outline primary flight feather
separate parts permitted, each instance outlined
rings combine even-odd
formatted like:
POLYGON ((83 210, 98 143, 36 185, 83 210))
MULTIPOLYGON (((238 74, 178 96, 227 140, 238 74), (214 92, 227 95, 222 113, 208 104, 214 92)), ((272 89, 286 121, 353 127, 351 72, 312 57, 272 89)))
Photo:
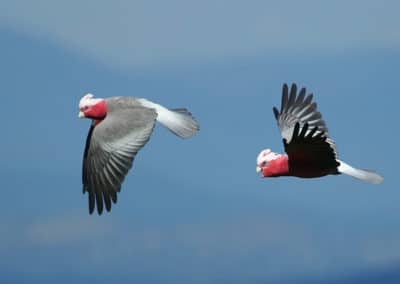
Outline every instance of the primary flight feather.
POLYGON ((140 98, 126 97, 94 98, 92 94, 86 94, 80 101, 79 106, 80 110, 79 117, 92 119, 92 123, 87 137, 83 160, 82 174, 83 192, 88 193, 89 213, 92 214, 96 206, 99 216, 103 211, 103 206, 107 211, 111 211, 111 204, 117 202, 117 194, 120 190, 124 179, 131 167, 136 154, 148 141, 157 120, 176 135, 182 138, 189 138, 199 130, 199 125, 187 109, 169 109, 145 99, 140 98))
POLYGON ((313 94, 306 95, 306 89, 302 88, 298 93, 296 84, 292 84, 290 91, 287 84, 283 84, 281 107, 279 111, 275 106, 273 112, 280 130, 286 154, 281 154, 275 153, 268 149, 261 151, 257 158, 257 172, 261 172, 264 177, 294 176, 304 178, 312 178, 330 175, 346 174, 361 180, 376 184, 383 182, 383 177, 372 171, 357 169, 345 163, 337 158, 335 142, 328 137, 328 131, 320 112, 317 111, 317 104, 313 101, 313 94))

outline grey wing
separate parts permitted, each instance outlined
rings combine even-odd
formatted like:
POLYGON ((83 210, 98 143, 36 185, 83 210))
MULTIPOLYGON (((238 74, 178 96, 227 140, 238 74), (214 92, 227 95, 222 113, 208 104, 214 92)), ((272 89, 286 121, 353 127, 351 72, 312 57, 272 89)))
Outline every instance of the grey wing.
POLYGON ((302 88, 297 97, 297 88, 296 84, 292 84, 290 91, 290 96, 287 84, 283 84, 282 95, 281 109, 280 111, 274 106, 273 111, 283 138, 286 139, 287 143, 290 143, 296 123, 299 123, 301 129, 303 125, 307 122, 310 130, 318 126, 318 132, 324 132, 327 136, 328 131, 324 121, 321 115, 317 110, 317 103, 312 102, 313 94, 306 95, 306 89, 302 88))
POLYGON ((129 170, 132 166, 133 161, 137 152, 146 144, 149 139, 155 124, 156 114, 153 110, 140 107, 133 107, 124 109, 110 114, 100 123, 96 126, 92 126, 89 132, 83 162, 83 193, 88 192, 89 196, 89 214, 93 213, 96 204, 99 215, 103 212, 103 203, 107 211, 111 211, 111 203, 117 203, 117 192, 119 192, 123 181, 129 170))
POLYGON ((336 147, 334 141, 328 138, 328 130, 320 112, 317 111, 317 104, 312 102, 313 94, 306 95, 306 89, 302 88, 297 95, 297 85, 293 83, 290 89, 290 94, 287 84, 283 84, 282 97, 280 112, 276 107, 272 108, 284 142, 285 150, 290 157, 316 161, 318 163, 323 161, 324 157, 328 157, 332 164, 335 163, 336 155, 336 147))

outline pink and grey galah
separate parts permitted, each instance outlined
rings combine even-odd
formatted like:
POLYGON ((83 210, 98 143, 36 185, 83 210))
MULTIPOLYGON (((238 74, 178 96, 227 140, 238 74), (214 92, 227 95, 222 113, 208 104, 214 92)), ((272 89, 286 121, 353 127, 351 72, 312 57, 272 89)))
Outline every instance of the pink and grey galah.
POLYGON ((257 172, 261 172, 263 177, 269 177, 292 176, 303 178, 312 178, 321 177, 327 175, 334 175, 345 174, 364 181, 375 184, 379 184, 383 181, 383 177, 372 171, 357 169, 338 159, 337 156, 335 142, 328 137, 328 131, 325 123, 321 115, 317 110, 317 104, 312 102, 313 94, 306 95, 306 89, 302 88, 297 95, 297 86, 293 83, 290 89, 290 94, 287 84, 283 84, 282 97, 280 112, 276 107, 272 108, 283 139, 284 149, 287 154, 281 154, 275 153, 268 149, 261 151, 257 158, 257 172))
POLYGON ((111 211, 111 204, 117 202, 117 194, 120 190, 125 177, 132 166, 136 154, 148 141, 157 120, 176 135, 182 138, 188 138, 194 135, 199 129, 199 125, 187 109, 168 109, 158 104, 142 98, 124 97, 94 98, 92 94, 87 94, 79 101, 79 117, 93 119, 87 138, 84 152, 82 173, 83 193, 88 192, 89 213, 92 214, 96 204, 98 215, 102 214, 104 206, 107 211, 111 211))

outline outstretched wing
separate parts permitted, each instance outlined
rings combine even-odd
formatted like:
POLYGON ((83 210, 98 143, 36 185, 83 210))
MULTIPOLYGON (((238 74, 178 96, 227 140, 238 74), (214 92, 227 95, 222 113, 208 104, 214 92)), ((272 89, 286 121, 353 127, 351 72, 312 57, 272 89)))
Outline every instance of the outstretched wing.
POLYGON ((117 203, 117 192, 119 192, 124 179, 132 165, 135 155, 148 141, 154 127, 157 114, 154 110, 137 106, 109 112, 105 119, 95 126, 93 125, 89 131, 84 154, 83 163, 83 193, 88 192, 89 196, 89 214, 93 213, 96 204, 99 215, 103 212, 103 203, 107 211, 111 211, 111 202, 117 203))
POLYGON ((290 95, 287 84, 283 84, 281 108, 279 112, 276 107, 272 108, 283 139, 285 150, 288 155, 291 164, 304 165, 322 170, 335 168, 339 165, 336 159, 336 149, 334 141, 328 138, 328 131, 325 123, 321 115, 317 110, 317 104, 312 102, 313 94, 306 95, 306 89, 302 88, 297 96, 297 85, 293 83, 290 89, 290 95))

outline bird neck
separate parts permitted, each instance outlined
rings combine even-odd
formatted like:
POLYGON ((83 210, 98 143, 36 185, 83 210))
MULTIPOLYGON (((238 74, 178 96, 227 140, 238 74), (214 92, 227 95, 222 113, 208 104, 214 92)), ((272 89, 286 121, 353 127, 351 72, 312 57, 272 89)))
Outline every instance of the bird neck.
POLYGON ((92 126, 96 126, 101 123, 104 119, 105 118, 100 118, 102 119, 92 119, 92 126))
POLYGON ((289 169, 288 156, 286 155, 279 155, 279 157, 269 162, 267 167, 263 168, 263 176, 266 177, 275 177, 287 175, 289 174, 289 169))

